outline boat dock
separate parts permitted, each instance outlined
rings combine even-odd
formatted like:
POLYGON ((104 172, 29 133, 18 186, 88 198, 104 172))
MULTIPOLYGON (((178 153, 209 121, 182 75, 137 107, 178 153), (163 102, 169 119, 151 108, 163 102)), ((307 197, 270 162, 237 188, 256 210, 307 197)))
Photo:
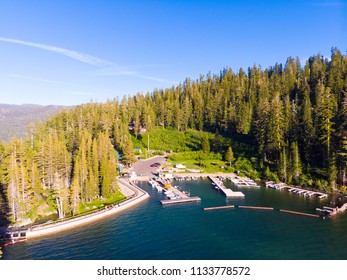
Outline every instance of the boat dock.
POLYGON ((274 208, 272 207, 254 206, 239 206, 237 207, 243 209, 247 209, 262 210, 274 210, 274 208))
POLYGON ((157 181, 151 180, 148 182, 152 187, 152 188, 157 189, 158 192, 163 192, 164 190, 164 189, 157 181))
POLYGON ((235 208, 235 206, 233 205, 227 205, 229 206, 225 206, 209 207, 203 208, 204 211, 216 210, 221 209, 226 209, 235 208))
POLYGON ((252 187, 261 188, 253 180, 249 178, 239 177, 238 176, 234 178, 228 177, 228 179, 237 187, 252 187))
POLYGON ((200 202, 201 200, 201 198, 199 197, 190 197, 186 198, 182 198, 172 199, 168 199, 162 200, 160 201, 162 205, 168 205, 184 203, 193 202, 200 202))
POLYGON ((221 180, 216 177, 212 176, 208 176, 209 179, 214 183, 215 187, 216 188, 220 190, 224 193, 226 197, 244 197, 244 194, 241 192, 237 191, 233 191, 230 189, 226 188, 221 180))
POLYGON ((316 208, 316 211, 323 214, 330 216, 334 216, 339 213, 341 213, 347 211, 347 202, 340 207, 333 207, 323 206, 323 208, 316 208))
POLYGON ((224 206, 208 207, 202 209, 205 211, 215 210, 224 209, 228 209, 232 208, 232 209, 236 208, 245 209, 264 210, 273 210, 275 209, 271 207, 253 206, 244 206, 238 205, 240 206, 230 205, 226 205, 228 206, 224 206))
POLYGON ((162 205, 169 205, 182 203, 193 202, 197 202, 201 201, 201 198, 199 197, 190 197, 189 194, 178 189, 178 187, 174 187, 170 186, 164 193, 166 195, 167 199, 163 200, 160 201, 162 205))
POLYGON ((320 218, 320 215, 314 214, 312 214, 300 212, 295 211, 287 210, 280 209, 279 211, 285 213, 298 215, 311 217, 320 218))
POLYGON ((322 192, 307 190, 298 187, 290 186, 289 186, 283 183, 265 182, 266 187, 271 188, 278 190, 286 190, 291 193, 296 194, 302 195, 308 197, 317 197, 320 199, 324 199, 328 197, 328 194, 322 193, 322 192))
POLYGON ((28 230, 27 228, 17 227, 19 228, 13 227, 9 227, 11 228, 5 228, 2 230, 0 230, 0 240, 3 239, 9 239, 14 240, 25 239, 28 230))

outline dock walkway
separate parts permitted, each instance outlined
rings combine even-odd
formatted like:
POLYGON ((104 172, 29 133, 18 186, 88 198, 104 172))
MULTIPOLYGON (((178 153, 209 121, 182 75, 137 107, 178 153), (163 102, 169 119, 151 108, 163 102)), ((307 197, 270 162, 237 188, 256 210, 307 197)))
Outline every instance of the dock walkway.
POLYGON ((342 213, 346 211, 347 211, 347 203, 345 203, 340 207, 341 208, 337 207, 332 208, 334 207, 323 206, 323 208, 316 208, 316 210, 317 212, 325 214, 331 217, 337 215, 338 213, 342 213))
POLYGON ((235 178, 228 177, 229 180, 237 187, 251 187, 260 188, 260 186, 255 183, 252 179, 248 178, 240 177, 236 176, 235 178))
POLYGON ((317 196, 319 199, 323 199, 328 197, 328 194, 323 193, 321 192, 308 190, 297 187, 287 185, 283 183, 265 182, 266 187, 271 188, 278 190, 286 190, 291 193, 296 194, 303 195, 309 197, 317 196))
POLYGON ((201 200, 201 198, 199 197, 189 197, 185 198, 169 199, 162 200, 160 201, 162 205, 168 205, 184 203, 193 202, 200 202, 201 200))
POLYGON ((169 199, 162 200, 160 201, 162 205, 168 205, 184 203, 193 202, 200 202, 201 200, 201 198, 196 196, 197 197, 191 197, 185 193, 176 188, 171 186, 165 193, 168 198, 169 199))
POLYGON ((225 187, 222 181, 221 181, 217 178, 213 176, 209 175, 208 177, 216 186, 216 187, 224 193, 226 197, 242 197, 246 196, 241 192, 237 191, 232 191, 232 190, 225 187))

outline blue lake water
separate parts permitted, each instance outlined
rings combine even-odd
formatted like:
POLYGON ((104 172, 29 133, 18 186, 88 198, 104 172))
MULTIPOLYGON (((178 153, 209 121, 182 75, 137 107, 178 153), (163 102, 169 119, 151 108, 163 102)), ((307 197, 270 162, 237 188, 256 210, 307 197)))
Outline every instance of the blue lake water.
MULTIPOLYGON (((66 232, 47 237, 30 240, 6 247, 4 251, 4 259, 43 259, 112 260, 121 259, 128 260, 139 259, 143 260, 152 259, 164 260, 166 259, 191 260, 206 259, 262 259, 266 260, 279 259, 347 259, 347 214, 342 214, 330 219, 321 219, 287 214, 276 211, 269 211, 238 209, 229 209, 209 211, 203 211, 202 207, 219 206, 231 204, 240 205, 266 206, 283 209, 313 213, 315 208, 330 203, 326 200, 320 201, 316 198, 310 198, 286 192, 263 188, 240 188, 246 198, 226 199, 224 195, 213 188, 210 181, 200 179, 196 181, 175 182, 175 184, 191 192, 191 196, 201 196, 202 202, 165 206, 160 205, 159 200, 164 199, 164 195, 151 188, 146 182, 138 185, 150 194, 150 199, 134 208, 105 220, 66 232)), ((225 183, 230 187, 230 182, 225 183)))

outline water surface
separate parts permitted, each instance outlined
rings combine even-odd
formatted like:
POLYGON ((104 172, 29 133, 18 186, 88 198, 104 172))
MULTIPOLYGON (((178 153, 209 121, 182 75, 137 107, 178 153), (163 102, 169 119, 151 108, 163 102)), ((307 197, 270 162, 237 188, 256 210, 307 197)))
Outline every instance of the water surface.
POLYGON ((218 206, 232 204, 241 205, 268 206, 278 208, 313 213, 316 207, 327 205, 328 201, 320 201, 316 198, 308 198, 286 192, 263 188, 239 188, 245 194, 245 198, 229 199, 212 187, 210 181, 200 179, 196 181, 173 182, 191 192, 191 196, 201 196, 202 202, 177 205, 163 206, 158 202, 165 197, 153 189, 146 182, 138 185, 150 194, 150 199, 134 208, 105 220, 66 232, 13 245, 5 248, 4 259, 73 259, 84 260, 111 259, 140 260, 155 259, 163 260, 168 259, 267 259, 347 259, 347 214, 342 214, 332 219, 326 220, 287 214, 276 211, 268 211, 237 209, 228 209, 203 212, 202 207, 218 206))

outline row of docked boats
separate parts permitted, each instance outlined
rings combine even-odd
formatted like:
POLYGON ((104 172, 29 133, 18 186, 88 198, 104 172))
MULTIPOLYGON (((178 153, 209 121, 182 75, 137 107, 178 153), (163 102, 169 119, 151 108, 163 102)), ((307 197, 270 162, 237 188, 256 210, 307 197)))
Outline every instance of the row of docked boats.
POLYGON ((324 215, 333 216, 339 213, 341 213, 347 211, 347 203, 345 203, 340 207, 335 207, 323 206, 323 208, 316 208, 316 211, 324 215))
POLYGON ((235 178, 228 177, 228 178, 235 186, 240 187, 253 187, 260 188, 260 186, 253 180, 249 178, 245 177, 240 177, 236 176, 235 178))
POLYGON ((160 183, 154 180, 149 180, 148 184, 149 183, 152 187, 152 188, 157 189, 158 192, 163 192, 164 190, 164 189, 160 184, 160 183))
POLYGON ((327 198, 328 196, 327 194, 315 191, 307 190, 295 187, 289 186, 283 183, 265 182, 266 187, 278 190, 286 189, 290 193, 302 195, 308 197, 318 196, 319 199, 327 198))
POLYGON ((224 188, 225 188, 225 187, 222 180, 224 180, 220 177, 222 176, 218 176, 214 178, 212 179, 214 179, 212 183, 212 185, 213 185, 215 189, 220 190, 224 188))
POLYGON ((194 180, 194 181, 198 179, 194 176, 178 176, 173 178, 177 181, 189 181, 194 180))
POLYGON ((268 188, 271 188, 277 190, 282 190, 285 186, 285 184, 283 183, 275 183, 271 181, 269 182, 265 182, 265 186, 268 188))

